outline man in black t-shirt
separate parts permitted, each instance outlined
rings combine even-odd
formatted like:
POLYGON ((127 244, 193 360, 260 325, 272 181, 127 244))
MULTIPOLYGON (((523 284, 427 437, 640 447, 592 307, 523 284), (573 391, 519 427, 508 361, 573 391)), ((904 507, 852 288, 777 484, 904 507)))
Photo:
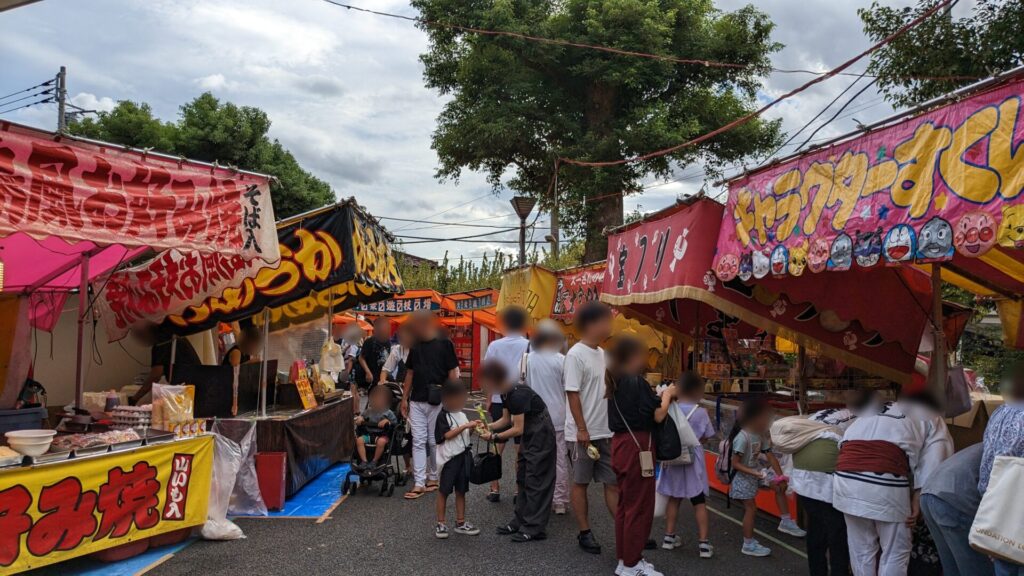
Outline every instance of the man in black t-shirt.
MULTIPOLYGON (((136 404, 150 392, 153 383, 165 376, 170 381, 173 336, 163 331, 155 324, 150 323, 132 330, 132 335, 138 342, 151 347, 151 367, 149 377, 139 390, 130 400, 132 404, 136 404)), ((177 338, 177 344, 174 351, 174 367, 202 365, 202 363, 196 351, 187 338, 177 338)))
POLYGON ((434 427, 440 407, 440 387, 447 380, 457 378, 458 360, 453 343, 439 338, 435 319, 429 311, 420 311, 413 314, 410 321, 418 341, 411 349, 406 364, 406 376, 403 384, 402 415, 410 421, 412 435, 414 488, 404 496, 408 499, 420 498, 423 494, 437 489, 438 477, 434 455, 434 427))
POLYGON ((380 380, 380 373, 391 349, 390 335, 391 327, 390 320, 380 316, 373 322, 373 335, 363 343, 358 360, 362 368, 361 378, 357 385, 368 389, 380 380))

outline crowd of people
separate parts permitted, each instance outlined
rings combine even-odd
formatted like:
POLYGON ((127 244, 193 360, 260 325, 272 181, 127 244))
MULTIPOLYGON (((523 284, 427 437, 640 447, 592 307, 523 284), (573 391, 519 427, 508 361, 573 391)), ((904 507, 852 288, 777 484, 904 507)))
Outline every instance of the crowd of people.
MULTIPOLYGON (((706 387, 698 374, 685 371, 677 381, 656 389, 647 382, 647 345, 628 335, 612 335, 612 311, 596 301, 579 307, 574 320, 578 341, 567 350, 562 327, 552 320, 539 321, 526 335, 529 319, 525 310, 510 306, 500 315, 505 336, 491 343, 474 377, 486 395, 486 410, 470 410, 453 343, 442 334, 429 311, 413 313, 391 344, 387 327, 377 323, 373 335, 351 358, 362 368, 361 382, 369 386, 397 381, 401 387, 400 415, 410 424, 412 484, 404 498, 414 500, 436 491, 436 538, 479 534, 481 529, 467 521, 466 498, 473 474, 473 436, 502 450, 515 450, 514 515, 495 532, 519 544, 546 539, 550 515, 572 513, 578 528, 578 546, 584 553, 601 554, 604 548, 590 526, 590 484, 600 483, 605 507, 614 519, 616 576, 661 576, 643 553, 659 544, 654 538, 656 499, 664 502, 664 529, 659 546, 669 551, 684 544, 676 530, 682 502, 689 501, 697 526, 695 555, 703 560, 714 556, 708 514, 709 479, 702 444, 718 434, 701 402, 706 387), (683 446, 686 458, 659 459, 660 436, 687 427, 696 441, 683 446), (448 500, 455 495, 455 522, 448 522, 448 500)), ((721 446, 724 452, 715 473, 729 486, 729 497, 743 505, 741 554, 756 557, 770 556, 772 550, 754 537, 758 493, 773 494, 781 516, 778 531, 805 540, 811 575, 902 575, 916 572, 912 562, 918 547, 934 549, 941 562, 938 574, 1024 574, 1022 566, 985 556, 968 546, 968 534, 996 456, 1024 457, 1024 372, 1020 366, 1004 382, 1005 405, 993 414, 982 444, 954 453, 952 439, 937 405, 925 393, 905 394, 888 403, 872 391, 850 392, 846 407, 823 410, 806 417, 778 418, 769 404, 756 396, 746 399, 721 446), (787 503, 790 491, 797 496, 806 532, 798 525, 787 503)), ((385 426, 394 421, 385 394, 370 392, 368 409, 358 418, 385 426)), ((379 456, 357 443, 361 462, 374 466, 379 456)), ((498 482, 491 483, 486 500, 497 503, 502 497, 498 482)))

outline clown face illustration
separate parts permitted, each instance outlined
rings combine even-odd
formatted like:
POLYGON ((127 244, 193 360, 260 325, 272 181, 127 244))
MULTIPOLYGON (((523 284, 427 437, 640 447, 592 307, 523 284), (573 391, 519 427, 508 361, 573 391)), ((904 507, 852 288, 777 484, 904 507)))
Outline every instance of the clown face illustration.
POLYGON ((948 222, 938 217, 934 217, 923 225, 918 236, 919 246, 916 258, 919 261, 932 261, 951 258, 953 251, 953 235, 951 227, 948 222))
POLYGON ((996 241, 996 235, 997 225, 994 219, 989 214, 979 211, 973 211, 965 214, 960 218, 955 227, 953 243, 958 253, 967 257, 976 257, 988 251, 996 241))
POLYGON ((769 257, 763 250, 757 250, 752 253, 753 273, 754 279, 760 279, 766 276, 770 270, 769 257))
POLYGON ((856 236, 857 240, 854 249, 854 254, 858 265, 862 267, 871 267, 877 264, 881 256, 882 248, 882 229, 880 228, 863 233, 857 231, 856 236))
POLYGON ((772 276, 782 276, 786 274, 788 270, 788 265, 789 257, 788 250, 785 246, 780 244, 772 251, 770 264, 772 276))
POLYGON ((724 282, 727 282, 735 278, 738 272, 739 264, 739 258, 734 254, 726 254, 720 258, 718 264, 716 272, 719 279, 720 279, 724 282))
POLYGON ((816 239, 812 244, 807 257, 808 268, 814 273, 818 273, 826 269, 829 258, 829 244, 823 239, 816 239))
POLYGON ((836 237, 832 244, 830 258, 827 266, 828 270, 844 271, 849 269, 852 263, 852 239, 847 233, 842 233, 836 237))
POLYGON ((799 276, 803 274, 808 262, 808 244, 805 239, 800 245, 794 246, 790 252, 789 263, 789 273, 794 276, 799 276))
POLYGON ((916 236, 913 228, 905 224, 898 224, 889 230, 885 238, 883 245, 883 254, 887 262, 892 263, 906 262, 912 259, 916 250, 916 236))
POLYGON ((753 264, 752 255, 750 252, 746 252, 742 254, 741 253, 739 262, 738 275, 741 281, 748 281, 751 277, 753 273, 753 264))

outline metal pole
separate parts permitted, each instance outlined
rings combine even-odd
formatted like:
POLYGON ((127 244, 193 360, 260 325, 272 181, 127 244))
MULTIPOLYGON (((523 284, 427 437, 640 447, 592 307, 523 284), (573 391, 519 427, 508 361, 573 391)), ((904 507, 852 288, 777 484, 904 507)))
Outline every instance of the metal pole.
POLYGON ((85 255, 80 262, 80 269, 79 304, 77 326, 77 345, 75 406, 81 408, 84 389, 84 330, 85 316, 89 308, 88 303, 89 256, 85 255))
POLYGON ((521 216, 519 236, 519 266, 525 265, 526 261, 526 218, 521 216))
POLYGON ((57 94, 56 94, 58 106, 58 133, 63 134, 66 130, 66 67, 61 65, 57 78, 57 94))
POLYGON ((263 312, 263 349, 261 357, 260 379, 259 398, 260 414, 264 419, 267 415, 266 411, 267 397, 267 380, 268 376, 267 371, 268 337, 269 333, 270 313, 270 308, 265 308, 263 312))
POLYGON ((169 369, 167 376, 166 375, 168 384, 171 384, 173 381, 173 376, 174 368, 176 360, 176 354, 178 335, 172 335, 171 346, 171 351, 169 369))
POLYGON ((936 399, 944 411, 946 402, 947 360, 947 348, 943 326, 944 324, 942 304, 942 268, 940 263, 932 263, 931 270, 933 341, 933 352, 929 371, 930 381, 930 387, 936 399))
POLYGON ((806 349, 802 344, 798 344, 796 368, 797 370, 797 378, 798 402, 799 414, 803 415, 809 413, 809 401, 807 396, 808 384, 805 374, 806 360, 806 349))
POLYGON ((556 260, 559 256, 560 248, 559 209, 558 204, 558 169, 559 167, 557 159, 554 168, 552 199, 552 206, 550 216, 550 232, 552 239, 551 253, 556 260))

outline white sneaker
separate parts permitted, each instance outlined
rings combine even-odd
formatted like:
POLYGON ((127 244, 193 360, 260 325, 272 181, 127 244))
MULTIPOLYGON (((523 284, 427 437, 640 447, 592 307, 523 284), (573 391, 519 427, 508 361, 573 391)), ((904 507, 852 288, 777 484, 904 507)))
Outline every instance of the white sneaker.
POLYGON ((714 548, 710 543, 706 542, 698 542, 699 552, 699 557, 703 559, 708 559, 713 557, 713 552, 714 548))
POLYGON ((754 539, 751 543, 743 545, 741 550, 742 554, 757 557, 765 557, 771 555, 771 549, 762 545, 754 539))
POLYGON ((679 547, 683 544, 682 538, 678 535, 665 535, 662 542, 662 548, 666 550, 672 550, 679 547))
POLYGON ((471 524, 467 522, 464 522, 460 524, 456 524, 454 531, 456 534, 472 536, 478 535, 480 533, 480 529, 471 524))
POLYGON ((655 569, 652 564, 645 560, 641 559, 634 567, 623 567, 622 573, 618 576, 664 576, 663 574, 655 569))
POLYGON ((783 519, 778 526, 778 531, 798 538, 802 538, 806 536, 806 532, 797 525, 793 519, 783 519))
POLYGON ((566 505, 562 504, 557 504, 553 506, 553 513, 556 515, 565 515, 567 511, 566 505))
POLYGON ((436 538, 441 539, 447 539, 450 534, 446 525, 442 523, 436 523, 435 534, 436 538))
POLYGON ((624 573, 625 567, 623 562, 620 558, 620 560, 618 560, 617 566, 614 573, 617 576, 623 576, 623 571, 624 573))

